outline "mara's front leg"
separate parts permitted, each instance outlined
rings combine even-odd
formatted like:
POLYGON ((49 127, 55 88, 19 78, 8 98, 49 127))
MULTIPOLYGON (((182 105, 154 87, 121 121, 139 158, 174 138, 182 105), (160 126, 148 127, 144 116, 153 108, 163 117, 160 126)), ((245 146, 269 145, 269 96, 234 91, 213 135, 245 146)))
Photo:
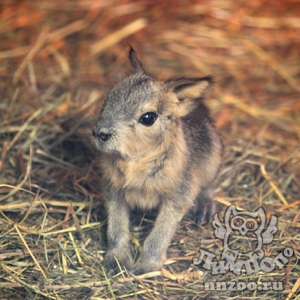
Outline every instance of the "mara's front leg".
POLYGON ((166 258, 166 253, 169 245, 176 230, 178 224, 184 215, 187 209, 175 207, 173 201, 165 201, 161 206, 160 210, 153 229, 150 234, 145 241, 142 252, 137 262, 134 266, 132 272, 136 275, 157 270, 161 269, 162 266, 166 258))
POLYGON ((108 228, 107 232, 108 244, 108 250, 105 257, 105 266, 111 271, 117 268, 116 258, 120 264, 120 265, 130 270, 133 264, 133 260, 131 254, 129 242, 130 241, 129 220, 129 215, 130 211, 128 206, 123 199, 111 199, 108 203, 108 228))

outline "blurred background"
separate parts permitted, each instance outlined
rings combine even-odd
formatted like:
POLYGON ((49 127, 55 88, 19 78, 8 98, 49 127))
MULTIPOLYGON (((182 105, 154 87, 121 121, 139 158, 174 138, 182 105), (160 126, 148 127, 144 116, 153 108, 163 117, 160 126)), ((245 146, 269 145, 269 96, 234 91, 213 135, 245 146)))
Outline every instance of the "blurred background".
MULTIPOLYGON (((91 129, 102 104, 106 91, 131 71, 127 57, 130 44, 134 48, 147 71, 162 80, 182 76, 197 77, 213 75, 215 82, 206 100, 222 136, 225 147, 224 167, 216 188, 216 199, 220 212, 231 203, 241 208, 253 210, 262 204, 269 214, 274 213, 280 216, 280 228, 284 233, 273 247, 279 250, 282 243, 299 249, 300 165, 300 2, 296 0, 261 1, 207 0, 157 0, 125 1, 68 0, 62 1, 38 0, 0 0, 0 230, 3 234, 0 244, 0 258, 3 262, 0 278, 0 296, 10 296, 14 299, 35 296, 58 299, 66 286, 60 288, 51 278, 62 276, 60 283, 73 285, 75 298, 82 292, 76 285, 83 277, 101 281, 104 288, 96 293, 99 297, 131 297, 131 288, 126 287, 125 293, 107 287, 102 259, 106 249, 105 236, 106 219, 99 182, 97 155, 91 147, 91 129), (28 289, 25 283, 35 287, 36 277, 43 281, 49 294, 40 286, 28 289)), ((216 247, 210 227, 198 230, 191 221, 185 220, 179 229, 170 250, 169 256, 192 257, 200 246, 200 239, 206 240, 209 247, 216 247)), ((279 295, 270 294, 271 299, 284 299, 300 286, 297 276, 297 261, 285 282, 285 290, 279 295)), ((168 299, 184 299, 172 285, 165 284, 158 291, 168 299)), ((147 221, 138 221, 135 231, 137 249, 143 232, 148 232, 147 221)), ((209 297, 195 284, 184 293, 189 297, 209 297)), ((189 269, 188 259, 167 268, 170 272, 177 273, 189 269)), ((140 285, 136 285, 134 289, 142 294, 140 285)), ((244 292, 244 296, 262 297, 244 292)), ((89 298, 95 291, 88 289, 89 298)), ((70 292, 64 299, 72 298, 70 292)))

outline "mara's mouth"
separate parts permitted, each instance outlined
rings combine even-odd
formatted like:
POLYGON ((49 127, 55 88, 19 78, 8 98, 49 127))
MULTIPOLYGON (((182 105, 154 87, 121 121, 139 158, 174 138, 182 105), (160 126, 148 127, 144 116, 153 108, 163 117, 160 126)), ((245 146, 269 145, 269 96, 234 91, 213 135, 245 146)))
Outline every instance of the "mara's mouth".
POLYGON ((119 156, 121 155, 120 151, 117 148, 115 142, 110 141, 106 142, 104 142, 100 140, 97 138, 95 138, 95 144, 97 149, 101 152, 102 152, 110 154, 114 154, 119 156))
POLYGON ((95 143, 98 150, 105 152, 108 152, 114 149, 111 148, 113 148, 111 144, 111 142, 105 142, 100 139, 96 137, 95 139, 95 143))

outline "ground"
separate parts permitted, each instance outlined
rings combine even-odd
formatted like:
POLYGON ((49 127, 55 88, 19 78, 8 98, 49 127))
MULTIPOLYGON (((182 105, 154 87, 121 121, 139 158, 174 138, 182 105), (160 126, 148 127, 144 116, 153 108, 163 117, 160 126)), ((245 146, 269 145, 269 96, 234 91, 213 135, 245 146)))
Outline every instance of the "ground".
MULTIPOLYGON (((300 17, 300 4, 297 0, 261 1, 185 1, 181 0, 115 1, 70 0, 62 1, 19 1, 7 0, 0 3, 0 189, 0 299, 249 299, 299 299, 300 203, 300 17), (262 205, 269 221, 273 214, 278 218, 277 230, 272 241, 263 245, 264 256, 274 259, 287 248, 293 251, 283 267, 249 273, 236 274, 230 270, 224 274, 214 275, 202 265, 193 265, 193 259, 205 251, 213 253, 220 262, 224 241, 215 234, 213 224, 199 226, 187 218, 183 220, 168 250, 168 259, 162 272, 134 277, 123 271, 109 279, 102 261, 106 251, 106 214, 99 185, 100 179, 97 163, 98 153, 93 150, 91 133, 92 125, 99 112, 106 91, 130 71, 127 56, 129 44, 133 46, 149 72, 161 79, 186 75, 192 77, 214 75, 214 85, 206 100, 223 140, 225 148, 224 163, 215 191, 217 207, 222 224, 225 211, 232 204, 245 213, 254 211, 262 205), (211 282, 239 283, 233 291, 228 288, 221 291, 205 288, 205 284, 211 282), (259 287, 261 282, 282 283, 282 289, 250 289, 253 282, 259 287)), ((152 216, 135 213, 132 221, 133 247, 138 250, 153 221, 152 216)), ((243 252, 249 248, 249 239, 236 237, 233 242, 243 252)))

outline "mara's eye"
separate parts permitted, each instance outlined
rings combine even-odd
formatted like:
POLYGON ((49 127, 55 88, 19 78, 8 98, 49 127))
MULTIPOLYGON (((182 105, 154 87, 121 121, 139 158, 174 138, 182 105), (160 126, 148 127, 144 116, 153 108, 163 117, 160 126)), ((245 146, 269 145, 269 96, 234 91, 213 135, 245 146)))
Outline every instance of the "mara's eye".
POLYGON ((145 126, 151 126, 153 125, 157 118, 157 114, 153 112, 148 112, 146 113, 145 113, 140 117, 139 122, 140 123, 145 126))

